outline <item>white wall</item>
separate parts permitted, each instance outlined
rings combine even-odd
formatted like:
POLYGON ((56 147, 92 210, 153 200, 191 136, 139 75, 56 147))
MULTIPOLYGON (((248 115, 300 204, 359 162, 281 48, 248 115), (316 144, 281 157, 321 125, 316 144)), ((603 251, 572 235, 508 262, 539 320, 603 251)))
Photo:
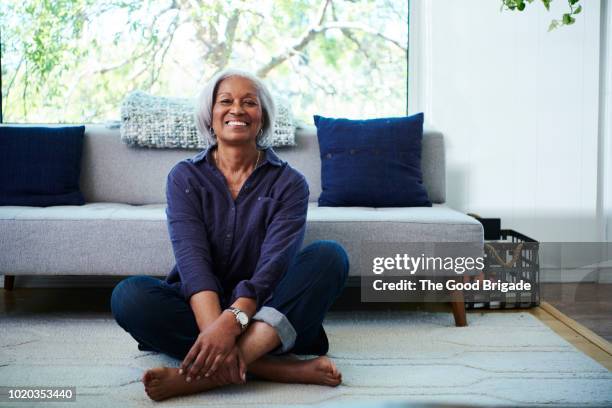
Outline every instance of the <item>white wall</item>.
POLYGON ((600 159, 601 163, 600 176, 602 180, 600 187, 600 192, 602 199, 602 213, 604 236, 607 241, 612 241, 612 4, 605 1, 601 3, 603 7, 602 14, 602 23, 604 30, 602 37, 601 51, 602 61, 601 83, 600 100, 601 104, 600 115, 601 120, 600 137, 600 159))
POLYGON ((583 9, 575 25, 547 32, 550 21, 564 13, 567 2, 556 0, 548 13, 539 1, 529 5, 523 13, 500 12, 500 1, 411 0, 411 26, 409 94, 409 109, 411 113, 423 111, 429 124, 445 133, 447 144, 447 196, 449 205, 463 211, 501 217, 503 227, 516 229, 541 241, 597 241, 603 238, 601 211, 598 218, 598 139, 600 43, 600 0, 583 1, 583 9))
MULTIPOLYGON (((601 213, 603 236, 606 241, 612 242, 612 4, 606 1, 602 1, 602 15, 601 58, 602 62, 600 79, 601 83, 600 90, 600 174, 601 181, 599 192, 601 198, 600 215, 601 213)), ((601 268, 598 274, 598 281, 604 283, 612 283, 612 263, 608 262, 608 268, 601 268)), ((612 260, 612 245, 608 245, 606 257, 612 260)))

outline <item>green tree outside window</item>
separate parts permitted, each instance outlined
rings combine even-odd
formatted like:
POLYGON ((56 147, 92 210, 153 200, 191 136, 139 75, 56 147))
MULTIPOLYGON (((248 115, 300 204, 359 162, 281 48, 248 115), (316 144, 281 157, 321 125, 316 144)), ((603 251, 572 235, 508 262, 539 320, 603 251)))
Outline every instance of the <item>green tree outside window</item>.
POLYGON ((2 104, 5 122, 74 123, 102 122, 119 119, 119 105, 127 93, 139 88, 157 95, 192 97, 213 74, 228 66, 250 70, 265 78, 275 91, 290 100, 295 116, 310 123, 314 114, 360 117, 405 114, 406 104, 408 16, 408 2, 389 0, 295 0, 258 1, 232 0, 114 0, 102 2, 94 0, 4 0, 0 2, 1 38, 2 104))

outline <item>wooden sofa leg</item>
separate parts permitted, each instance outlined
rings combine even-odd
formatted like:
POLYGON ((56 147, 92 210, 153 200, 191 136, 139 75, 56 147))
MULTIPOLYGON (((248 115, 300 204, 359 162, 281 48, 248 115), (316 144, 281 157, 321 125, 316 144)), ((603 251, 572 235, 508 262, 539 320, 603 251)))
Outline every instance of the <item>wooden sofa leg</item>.
POLYGON ((463 327, 468 325, 467 322, 463 292, 461 291, 451 291, 451 305, 456 327, 463 327))
POLYGON ((4 275, 4 289, 9 291, 13 290, 14 286, 14 284, 15 276, 9 275, 4 275))

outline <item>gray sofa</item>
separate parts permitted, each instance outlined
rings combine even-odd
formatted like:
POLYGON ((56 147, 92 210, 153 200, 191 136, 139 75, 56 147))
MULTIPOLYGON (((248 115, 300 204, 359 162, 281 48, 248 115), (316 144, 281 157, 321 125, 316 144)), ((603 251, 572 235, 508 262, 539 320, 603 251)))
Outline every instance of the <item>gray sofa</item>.
MULTIPOLYGON (((30 207, 0 206, 0 274, 8 275, 4 289, 12 289, 12 275, 166 275, 174 265, 174 261, 165 221, 165 183, 168 172, 179 160, 196 155, 195 151, 134 148, 121 143, 118 132, 101 126, 87 126, 82 163, 81 188, 87 203, 83 206, 30 207)), ((305 244, 318 239, 331 239, 340 242, 347 250, 351 262, 350 276, 359 276, 371 271, 371 261, 363 256, 363 242, 471 242, 481 245, 483 240, 482 225, 472 218, 445 206, 445 161, 443 134, 426 130, 423 141, 423 177, 433 208, 342 208, 318 207, 316 202, 321 190, 319 154, 315 128, 298 129, 296 147, 275 149, 278 154, 305 175, 311 191, 305 244)), ((465 315, 461 298, 453 306, 457 325, 464 325, 465 315)))

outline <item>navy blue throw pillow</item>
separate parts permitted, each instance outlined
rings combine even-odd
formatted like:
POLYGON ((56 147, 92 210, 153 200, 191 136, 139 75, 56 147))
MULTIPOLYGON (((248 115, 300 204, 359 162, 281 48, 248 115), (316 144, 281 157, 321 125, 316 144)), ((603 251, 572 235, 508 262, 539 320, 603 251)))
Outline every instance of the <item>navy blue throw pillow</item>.
POLYGON ((320 150, 321 162, 322 192, 319 198, 319 206, 411 207, 421 206, 430 208, 431 204, 422 181, 421 156, 424 114, 420 113, 409 117, 386 118, 362 120, 337 119, 314 116, 320 150))
POLYGON ((84 199, 79 187, 79 181, 84 132, 85 126, 58 127, 0 126, 0 205, 31 206, 43 207, 57 205, 84 205, 84 199))

